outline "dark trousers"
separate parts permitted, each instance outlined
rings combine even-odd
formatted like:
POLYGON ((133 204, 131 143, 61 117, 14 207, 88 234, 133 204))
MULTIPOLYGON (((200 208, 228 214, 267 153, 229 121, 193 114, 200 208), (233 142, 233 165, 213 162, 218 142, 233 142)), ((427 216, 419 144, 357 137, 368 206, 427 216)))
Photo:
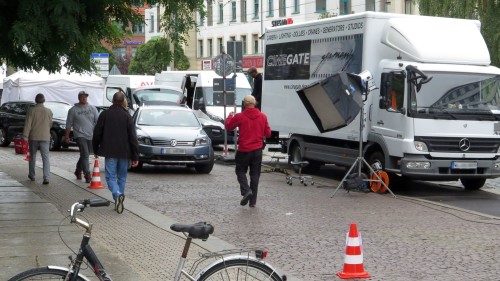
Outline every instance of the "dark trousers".
POLYGON ((88 140, 85 138, 77 138, 76 141, 78 145, 80 154, 80 157, 76 165, 76 170, 78 171, 82 171, 86 176, 90 176, 89 163, 89 156, 93 149, 92 148, 92 140, 88 140))
POLYGON ((240 187, 241 195, 245 195, 250 189, 254 195, 250 199, 250 205, 255 205, 257 196, 259 180, 261 171, 262 156, 263 154, 262 149, 258 149, 250 152, 243 152, 237 151, 235 158, 236 167, 235 170, 240 187), (248 183, 247 174, 249 168, 250 184, 248 183))

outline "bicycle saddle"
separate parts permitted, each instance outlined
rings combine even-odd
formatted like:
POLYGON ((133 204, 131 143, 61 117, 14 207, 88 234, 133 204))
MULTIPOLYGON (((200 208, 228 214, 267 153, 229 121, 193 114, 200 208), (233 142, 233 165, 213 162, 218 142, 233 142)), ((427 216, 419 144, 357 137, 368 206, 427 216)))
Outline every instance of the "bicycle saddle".
POLYGON ((191 224, 174 224, 170 226, 170 229, 176 232, 183 232, 188 233, 188 236, 194 239, 200 239, 204 240, 208 239, 209 235, 214 233, 214 227, 210 224, 205 223, 207 222, 197 222, 199 223, 191 224))

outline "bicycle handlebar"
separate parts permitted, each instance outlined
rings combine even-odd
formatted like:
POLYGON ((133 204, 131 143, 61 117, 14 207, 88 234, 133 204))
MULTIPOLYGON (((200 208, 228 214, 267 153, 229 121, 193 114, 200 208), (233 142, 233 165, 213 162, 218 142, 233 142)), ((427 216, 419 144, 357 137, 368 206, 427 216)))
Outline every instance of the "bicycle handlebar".
POLYGON ((87 232, 91 232, 91 224, 76 217, 77 213, 79 212, 83 212, 86 207, 103 207, 108 206, 110 205, 110 201, 104 199, 96 198, 94 199, 85 199, 75 203, 71 206, 70 213, 71 222, 79 225, 85 228, 87 232))

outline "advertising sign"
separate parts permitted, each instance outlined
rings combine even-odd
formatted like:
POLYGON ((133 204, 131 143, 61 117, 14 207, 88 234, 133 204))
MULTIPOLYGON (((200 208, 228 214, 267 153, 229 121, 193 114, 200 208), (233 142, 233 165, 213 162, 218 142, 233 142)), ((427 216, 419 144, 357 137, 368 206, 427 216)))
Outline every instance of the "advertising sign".
POLYGON ((109 76, 109 54, 107 53, 92 53, 91 56, 91 62, 95 64, 97 70, 95 74, 99 76, 104 78, 109 76))

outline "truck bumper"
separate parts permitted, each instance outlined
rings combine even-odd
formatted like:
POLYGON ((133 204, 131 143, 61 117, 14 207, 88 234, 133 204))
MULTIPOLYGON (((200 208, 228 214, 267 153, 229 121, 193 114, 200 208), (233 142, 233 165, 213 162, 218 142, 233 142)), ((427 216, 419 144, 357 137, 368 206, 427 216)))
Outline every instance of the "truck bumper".
POLYGON ((400 162, 400 170, 402 175, 417 179, 426 180, 457 180, 461 178, 495 178, 500 177, 500 159, 430 159, 423 155, 406 155, 400 162), (417 165, 426 166, 426 168, 421 167, 416 168, 417 165), (455 164, 457 163, 462 164, 462 166, 455 164))

